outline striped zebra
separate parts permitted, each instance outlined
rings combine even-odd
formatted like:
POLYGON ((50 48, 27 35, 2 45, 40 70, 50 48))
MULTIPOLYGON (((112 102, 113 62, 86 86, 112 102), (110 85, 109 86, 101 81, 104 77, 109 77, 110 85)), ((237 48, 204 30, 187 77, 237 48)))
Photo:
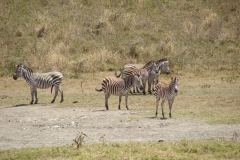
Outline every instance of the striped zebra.
MULTIPOLYGON (((115 72, 115 76, 119 78, 122 74, 122 79, 124 75, 125 74, 127 74, 123 72, 129 72, 129 69, 128 71, 124 71, 128 68, 134 69, 138 69, 138 71, 140 74, 142 79, 143 87, 143 94, 147 95, 146 94, 146 90, 145 92, 146 84, 146 83, 149 77, 149 74, 152 72, 158 72, 156 63, 154 61, 150 61, 148 62, 144 65, 140 64, 128 64, 123 67, 122 71, 118 76, 116 70, 115 72)), ((133 86, 133 91, 135 94, 135 86, 133 86)), ((139 93, 138 89, 137 87, 137 92, 139 93)))
POLYGON ((178 79, 172 77, 171 79, 171 83, 169 84, 167 84, 163 82, 158 82, 158 84, 156 86, 156 90, 154 95, 156 96, 156 116, 157 118, 159 102, 161 98, 163 99, 161 105, 162 109, 162 113, 164 119, 164 112, 163 108, 165 100, 168 100, 169 108, 170 111, 169 114, 170 119, 172 117, 171 112, 171 111, 175 96, 177 96, 178 92, 178 81, 180 80, 180 76, 178 79))
POLYGON ((44 89, 51 87, 51 94, 53 86, 55 86, 55 95, 51 103, 54 103, 57 95, 59 90, 61 94, 61 103, 63 100, 63 91, 60 86, 61 81, 63 80, 63 76, 62 73, 58 72, 40 73, 35 73, 29 68, 24 65, 20 65, 22 64, 18 65, 17 64, 17 68, 15 74, 13 75, 13 79, 16 80, 20 77, 22 76, 26 81, 30 87, 32 100, 31 100, 30 104, 33 104, 34 98, 34 94, 35 96, 35 103, 36 105, 38 101, 37 96, 37 88, 44 89))
POLYGON ((155 72, 153 71, 149 73, 148 86, 148 91, 151 95, 152 94, 151 87, 152 85, 152 89, 154 92, 155 87, 158 82, 159 76, 161 72, 162 71, 166 73, 167 74, 171 73, 170 72, 169 67, 169 62, 167 58, 162 58, 164 59, 161 59, 154 62, 156 63, 158 72, 155 72))
POLYGON ((111 77, 107 77, 103 80, 102 84, 102 88, 100 89, 94 89, 99 92, 103 91, 105 94, 105 106, 107 110, 109 109, 108 104, 108 98, 109 98, 111 94, 118 96, 119 96, 119 105, 118 107, 120 111, 120 109, 121 99, 124 94, 125 98, 126 106, 127 110, 129 110, 127 102, 128 98, 128 93, 131 87, 133 87, 133 85, 137 85, 138 87, 142 88, 141 77, 139 74, 131 74, 123 79, 119 79, 111 77))
MULTIPOLYGON (((143 94, 146 94, 145 87, 146 89, 146 83, 148 79, 148 74, 149 76, 147 69, 143 68, 145 69, 140 69, 126 68, 122 73, 122 79, 123 79, 127 77, 132 74, 136 74, 141 75, 141 79, 143 87, 143 94)), ((135 88, 135 86, 132 87, 135 88)))

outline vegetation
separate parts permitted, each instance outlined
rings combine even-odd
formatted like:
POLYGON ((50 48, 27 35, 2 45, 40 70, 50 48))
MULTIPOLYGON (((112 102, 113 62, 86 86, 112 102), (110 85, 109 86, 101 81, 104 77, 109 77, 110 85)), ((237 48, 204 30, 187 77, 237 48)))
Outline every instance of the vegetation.
POLYGON ((171 63, 172 73, 177 73, 180 71, 201 74, 207 70, 215 72, 222 71, 231 71, 235 77, 239 72, 240 51, 239 47, 240 37, 240 16, 239 18, 240 7, 239 2, 235 0, 158 0, 154 1, 150 0, 128 0, 124 1, 114 0, 103 0, 99 1, 89 0, 37 0, 33 1, 25 0, 18 0, 14 1, 2 0, 0 3, 1 8, 0 17, 0 39, 1 43, 0 64, 0 76, 11 75, 15 70, 15 65, 21 63, 25 64, 34 70, 40 72, 45 72, 55 70, 61 71, 67 77, 79 77, 82 73, 117 70, 127 63, 143 63, 153 59, 169 58, 171 63))
POLYGON ((219 141, 213 140, 193 140, 189 141, 185 140, 174 142, 166 141, 168 142, 149 142, 141 143, 137 142, 119 143, 106 143, 103 145, 102 143, 90 144, 86 144, 82 147, 78 149, 68 145, 64 146, 50 147, 28 148, 17 149, 5 150, 0 151, 1 159, 25 159, 23 160, 32 159, 239 159, 240 157, 240 143, 236 141, 229 141, 223 140, 219 141))

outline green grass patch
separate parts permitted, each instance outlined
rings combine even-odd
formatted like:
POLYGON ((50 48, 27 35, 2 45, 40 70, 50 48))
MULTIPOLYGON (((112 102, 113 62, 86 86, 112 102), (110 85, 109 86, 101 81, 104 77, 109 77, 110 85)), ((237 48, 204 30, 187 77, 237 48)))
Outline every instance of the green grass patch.
POLYGON ((169 142, 171 141, 161 142, 143 142, 145 143, 133 142, 119 143, 115 142, 109 143, 105 143, 85 144, 77 150, 75 146, 66 145, 64 146, 51 147, 25 148, 20 149, 0 150, 1 159, 41 159, 239 159, 240 143, 236 141, 216 140, 180 140, 182 141, 169 142))

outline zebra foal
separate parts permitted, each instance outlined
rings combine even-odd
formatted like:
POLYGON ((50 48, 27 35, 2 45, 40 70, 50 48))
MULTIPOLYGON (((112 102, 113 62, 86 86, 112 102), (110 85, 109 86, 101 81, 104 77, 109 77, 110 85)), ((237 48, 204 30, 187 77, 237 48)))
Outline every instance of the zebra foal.
POLYGON ((100 89, 94 89, 99 92, 103 91, 105 94, 105 106, 107 110, 109 109, 108 104, 108 98, 109 98, 111 94, 118 96, 119 96, 119 104, 118 109, 120 110, 121 99, 124 94, 125 98, 126 106, 127 110, 129 110, 127 101, 128 99, 128 93, 131 87, 132 87, 135 85, 136 85, 141 88, 143 88, 141 80, 141 76, 138 74, 131 74, 123 79, 119 79, 111 77, 107 77, 103 80, 102 84, 102 88, 100 89))
POLYGON ((157 66, 157 70, 158 72, 151 71, 149 74, 148 85, 148 91, 151 95, 152 94, 151 87, 152 85, 152 89, 154 92, 154 86, 156 86, 159 76, 161 72, 162 71, 166 73, 167 74, 171 73, 170 72, 169 67, 169 60, 166 58, 161 59, 156 61, 155 62, 157 66))
POLYGON ((32 100, 31 100, 30 104, 33 104, 34 99, 34 95, 35 97, 35 102, 34 102, 36 105, 38 101, 37 96, 37 88, 44 89, 51 87, 51 94, 53 86, 55 86, 55 95, 51 103, 54 103, 57 95, 59 90, 61 94, 61 103, 63 100, 63 91, 60 86, 61 81, 63 80, 63 76, 62 73, 58 72, 54 71, 56 72, 40 73, 35 73, 29 68, 24 65, 20 65, 22 64, 18 65, 17 64, 17 68, 15 74, 13 75, 13 79, 16 80, 18 78, 22 76, 30 87, 31 92, 31 96, 32 100))
POLYGON ((157 118, 159 102, 161 98, 163 99, 161 104, 162 110, 162 115, 165 119, 164 112, 163 108, 165 100, 168 100, 169 108, 170 111, 169 114, 170 119, 172 117, 171 112, 171 111, 175 96, 177 96, 178 92, 178 81, 180 80, 180 76, 178 79, 172 77, 171 79, 171 83, 169 84, 167 84, 163 82, 158 82, 157 86, 156 84, 155 94, 154 94, 156 97, 156 116, 157 118))

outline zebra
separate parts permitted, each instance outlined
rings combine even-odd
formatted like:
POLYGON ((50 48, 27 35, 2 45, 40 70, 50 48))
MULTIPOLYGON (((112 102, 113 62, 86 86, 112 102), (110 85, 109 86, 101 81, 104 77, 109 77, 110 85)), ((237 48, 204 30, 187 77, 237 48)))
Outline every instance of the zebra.
MULTIPOLYGON (((122 79, 123 79, 132 74, 137 74, 141 75, 141 79, 143 87, 143 94, 147 95, 146 94, 146 90, 145 92, 146 85, 147 79, 148 81, 148 76, 149 76, 148 72, 146 68, 142 69, 136 69, 130 68, 126 68, 122 73, 122 79)), ((133 87, 135 87, 134 85, 133 87)))
POLYGON ((55 95, 51 103, 54 103, 57 95, 59 90, 61 94, 61 99, 60 103, 63 102, 63 91, 60 86, 61 81, 63 80, 63 76, 62 73, 58 72, 54 71, 56 72, 40 73, 35 73, 29 68, 24 65, 21 64, 16 66, 17 68, 15 74, 13 75, 13 79, 16 80, 20 77, 22 76, 30 87, 31 95, 32 100, 31 100, 30 104, 33 104, 34 99, 34 94, 35 96, 35 102, 34 102, 36 105, 38 101, 37 96, 37 88, 44 89, 49 88, 51 85, 51 94, 52 92, 53 86, 55 86, 55 95))
POLYGON ((151 87, 152 85, 152 89, 154 92, 154 88, 157 83, 158 83, 158 79, 161 72, 162 71, 166 73, 166 74, 170 74, 169 66, 169 62, 167 58, 162 58, 164 59, 161 59, 154 62, 156 63, 158 72, 152 71, 149 73, 148 86, 148 91, 151 95, 152 94, 151 87))
POLYGON ((171 112, 171 111, 175 96, 177 96, 178 92, 178 81, 180 80, 180 76, 178 79, 172 77, 171 79, 171 83, 169 84, 167 84, 163 82, 158 82, 157 86, 156 84, 155 94, 154 94, 156 97, 156 116, 157 118, 159 102, 161 98, 163 99, 161 104, 162 110, 162 115, 164 119, 164 112, 163 108, 165 100, 168 100, 169 108, 170 111, 169 114, 170 119, 172 117, 171 112))
POLYGON ((107 77, 103 80, 102 84, 102 88, 100 89, 94 89, 99 92, 103 91, 105 94, 105 106, 107 110, 109 110, 108 103, 108 98, 109 98, 111 94, 118 96, 119 96, 119 104, 118 109, 120 110, 121 99, 124 94, 125 98, 126 106, 127 110, 129 110, 127 101, 128 99, 128 93, 131 87, 133 87, 133 85, 137 85, 138 87, 142 88, 141 76, 138 74, 134 74, 134 73, 128 76, 123 79, 119 79, 111 77, 107 77))
MULTIPOLYGON (((146 94, 146 90, 145 92, 146 85, 146 81, 148 80, 150 72, 158 72, 156 63, 154 61, 150 61, 148 62, 144 65, 140 64, 128 64, 123 67, 122 71, 118 76, 116 70, 115 71, 115 76, 119 78, 122 74, 122 79, 123 77, 123 75, 127 73, 124 73, 127 68, 138 69, 139 69, 140 74, 141 74, 143 86, 143 94, 147 95, 146 94)), ((133 91, 135 94, 135 86, 133 86, 133 91)), ((139 93, 138 89, 137 87, 137 92, 139 93)), ((132 93, 131 90, 130 92, 132 93)), ((127 72, 129 72, 128 70, 127 72)))

